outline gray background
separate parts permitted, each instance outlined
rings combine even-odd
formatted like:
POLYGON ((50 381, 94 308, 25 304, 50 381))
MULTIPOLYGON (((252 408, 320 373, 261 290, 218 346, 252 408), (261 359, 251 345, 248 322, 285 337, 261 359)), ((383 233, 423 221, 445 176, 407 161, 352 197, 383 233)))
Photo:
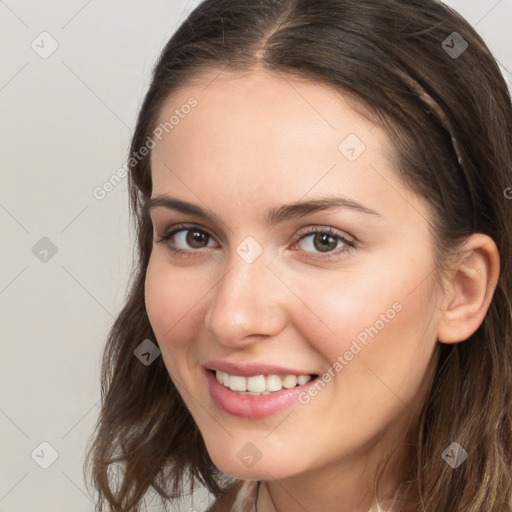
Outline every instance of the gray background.
MULTIPOLYGON (((100 187, 125 163, 130 137, 155 59, 174 30, 198 2, 181 0, 143 2, 84 0, 61 2, 0 0, 2 65, 0 73, 2 184, 0 191, 0 226, 2 254, 0 269, 1 346, 0 365, 0 512, 28 512, 93 511, 93 504, 82 479, 83 452, 98 414, 99 388, 99 362, 105 336, 123 302, 131 264, 133 239, 128 218, 125 178, 100 201, 93 196, 94 187, 100 187), (55 52, 48 56, 53 44, 59 44, 55 52)), ((505 77, 512 85, 512 0, 452 0, 447 3, 459 11, 479 31, 503 67, 505 77)), ((211 498, 200 493, 191 504, 198 510, 203 510, 211 498)), ((187 511, 189 504, 184 503, 179 509, 187 511)))

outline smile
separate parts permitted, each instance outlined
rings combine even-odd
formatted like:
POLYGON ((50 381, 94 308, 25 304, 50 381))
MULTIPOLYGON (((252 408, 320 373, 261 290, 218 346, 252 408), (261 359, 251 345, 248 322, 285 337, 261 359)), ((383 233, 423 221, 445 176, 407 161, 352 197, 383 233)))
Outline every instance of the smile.
POLYGON ((258 396, 268 394, 279 391, 284 388, 289 389, 293 388, 298 385, 303 385, 311 380, 313 376, 307 375, 284 375, 282 376, 273 374, 269 375, 257 375, 248 377, 229 374, 218 370, 215 372, 217 381, 233 391, 243 394, 258 396))
POLYGON ((210 396, 214 404, 224 413, 242 418, 257 419, 276 414, 297 403, 299 394, 306 392, 308 388, 316 383, 318 379, 318 375, 301 374, 297 375, 286 373, 282 375, 272 374, 265 375, 261 374, 246 376, 234 375, 218 370, 203 368, 203 373, 210 396))

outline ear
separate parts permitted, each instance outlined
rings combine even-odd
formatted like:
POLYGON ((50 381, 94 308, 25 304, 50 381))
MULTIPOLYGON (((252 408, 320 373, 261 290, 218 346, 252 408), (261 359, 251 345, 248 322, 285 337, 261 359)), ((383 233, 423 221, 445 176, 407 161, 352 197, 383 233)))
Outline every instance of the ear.
POLYGON ((445 288, 446 292, 441 309, 441 316, 438 328, 438 340, 443 343, 455 343, 466 340, 476 331, 483 321, 492 299, 498 281, 500 269, 500 262, 499 253, 494 240, 487 235, 479 233, 475 233, 470 236, 464 244, 462 253, 454 263, 452 263, 450 272, 445 282, 445 288))

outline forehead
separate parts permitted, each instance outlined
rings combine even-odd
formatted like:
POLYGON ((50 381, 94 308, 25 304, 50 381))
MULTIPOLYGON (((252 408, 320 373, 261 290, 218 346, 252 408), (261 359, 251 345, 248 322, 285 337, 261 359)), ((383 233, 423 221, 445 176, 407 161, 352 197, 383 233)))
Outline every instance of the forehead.
MULTIPOLYGON (((252 116, 251 123, 246 125, 253 137, 257 134, 254 128, 265 128, 257 133, 260 138, 270 139, 274 136, 282 134, 282 129, 288 127, 295 133, 300 132, 299 117, 308 131, 316 127, 320 131, 342 132, 348 128, 361 133, 376 126, 377 115, 374 120, 361 115, 362 105, 330 85, 287 74, 271 72, 261 69, 241 73, 230 71, 207 71, 172 92, 159 113, 158 124, 162 125, 169 120, 169 115, 185 107, 191 96, 198 102, 198 108, 194 108, 194 117, 204 124, 214 121, 219 132, 247 121, 248 114, 252 116), (279 121, 278 131, 274 131, 275 121, 279 121), (260 125, 262 121, 267 122, 265 126, 260 125)), ((365 115, 369 117, 372 113, 365 109, 365 115)), ((382 131, 378 135, 384 138, 386 134, 382 131)))
POLYGON ((398 215, 406 215, 418 207, 418 199, 398 181, 391 158, 393 154, 391 141, 381 126, 354 109, 354 103, 334 88, 300 78, 274 74, 259 70, 251 73, 215 72, 207 73, 191 84, 175 90, 161 109, 157 124, 164 126, 174 116, 172 129, 164 130, 152 153, 153 194, 183 194, 188 200, 215 195, 224 210, 226 198, 239 205, 250 198, 254 204, 278 204, 299 199, 304 196, 338 191, 376 210, 385 209, 386 203, 393 202, 398 215), (192 97, 195 103, 194 108, 184 108, 192 97))

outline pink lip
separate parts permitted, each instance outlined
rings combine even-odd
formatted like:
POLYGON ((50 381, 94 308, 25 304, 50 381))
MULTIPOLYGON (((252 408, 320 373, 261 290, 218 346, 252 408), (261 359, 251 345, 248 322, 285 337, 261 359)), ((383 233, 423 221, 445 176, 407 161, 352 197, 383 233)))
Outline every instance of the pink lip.
POLYGON ((208 369, 216 370, 228 373, 232 375, 249 377, 250 376, 275 374, 276 375, 317 375, 313 372, 288 368, 280 366, 252 363, 236 363, 225 360, 217 360, 207 362, 203 366, 208 369))
MULTIPOLYGON (((312 379, 305 384, 289 389, 285 389, 265 395, 245 395, 235 392, 218 382, 214 372, 204 369, 205 377, 208 384, 210 395, 215 404, 225 413, 243 418, 254 419, 262 418, 279 412, 292 404, 297 402, 299 394, 306 391, 308 387, 315 383, 317 379, 312 379)), ((301 373, 289 372, 298 376, 301 373)), ((263 374, 261 373, 252 373, 251 375, 263 374)), ((234 375, 241 375, 239 372, 234 375)), ((275 367, 272 372, 274 374, 275 367)))

